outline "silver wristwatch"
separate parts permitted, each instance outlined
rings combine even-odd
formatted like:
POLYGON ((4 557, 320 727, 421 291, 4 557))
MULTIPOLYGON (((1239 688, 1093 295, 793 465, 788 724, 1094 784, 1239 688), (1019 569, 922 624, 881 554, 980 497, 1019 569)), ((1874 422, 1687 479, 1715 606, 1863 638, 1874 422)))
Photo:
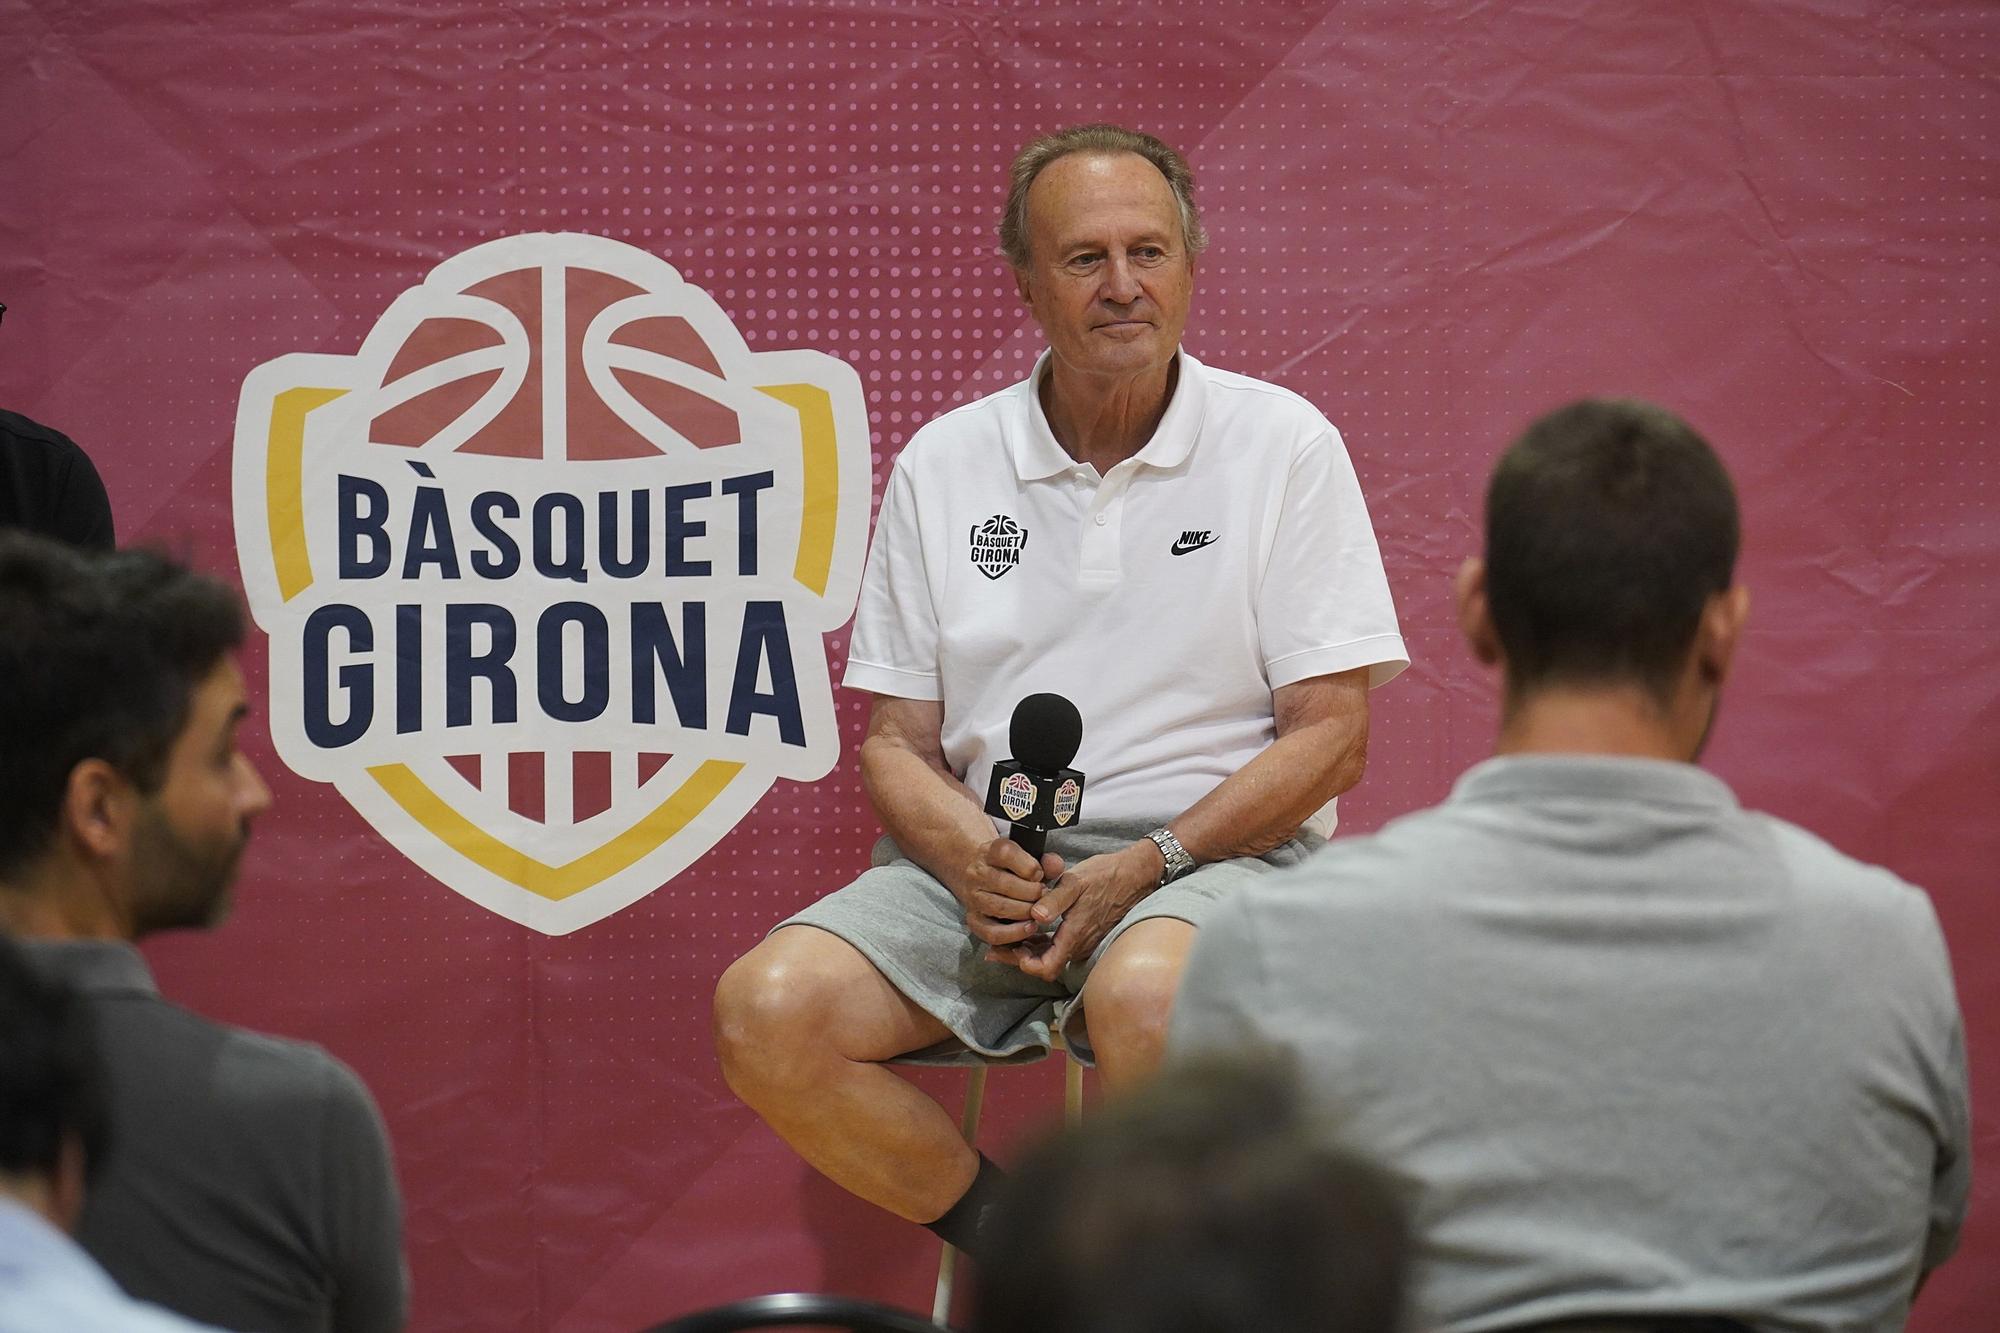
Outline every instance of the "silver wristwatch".
POLYGON ((1148 833, 1146 837, 1158 847, 1164 859, 1164 868, 1160 881, 1161 885, 1168 884, 1195 869, 1196 863, 1168 828, 1162 827, 1148 833))

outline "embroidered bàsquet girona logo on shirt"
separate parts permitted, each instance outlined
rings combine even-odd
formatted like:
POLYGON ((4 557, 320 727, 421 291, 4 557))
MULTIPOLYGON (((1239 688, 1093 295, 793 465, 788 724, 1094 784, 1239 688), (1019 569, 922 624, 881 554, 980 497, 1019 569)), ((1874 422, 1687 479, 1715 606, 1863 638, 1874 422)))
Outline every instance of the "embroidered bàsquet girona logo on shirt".
POLYGON ((353 356, 291 354, 256 368, 244 382, 237 423, 232 500, 246 591, 256 623, 270 636, 270 725, 280 759, 305 778, 332 784, 387 842, 447 886, 504 917, 553 935, 585 927, 664 885, 729 831, 780 777, 811 782, 831 770, 840 748, 823 641, 854 609, 870 507, 869 435, 860 381, 850 366, 815 350, 753 352, 716 302, 657 256, 599 236, 542 233, 495 240, 448 259, 390 305, 353 356))
POLYGON ((1018 565, 1027 540, 1027 531, 1012 518, 1004 515, 995 515, 970 528, 970 553, 972 562, 988 579, 997 579, 1018 565))

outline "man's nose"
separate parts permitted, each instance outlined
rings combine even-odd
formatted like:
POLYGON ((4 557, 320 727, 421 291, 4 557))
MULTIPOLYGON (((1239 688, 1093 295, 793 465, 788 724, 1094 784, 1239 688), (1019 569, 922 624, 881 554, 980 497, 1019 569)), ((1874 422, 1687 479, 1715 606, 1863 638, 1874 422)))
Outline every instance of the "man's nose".
POLYGON ((1109 258, 1106 265, 1103 293, 1105 300, 1118 304, 1129 304, 1138 299, 1142 291, 1135 268, 1128 257, 1115 255, 1109 258))
POLYGON ((243 817, 247 819, 259 815, 269 807, 272 801, 271 791, 262 779, 254 763, 245 756, 240 759, 245 771, 246 787, 243 796, 243 817))

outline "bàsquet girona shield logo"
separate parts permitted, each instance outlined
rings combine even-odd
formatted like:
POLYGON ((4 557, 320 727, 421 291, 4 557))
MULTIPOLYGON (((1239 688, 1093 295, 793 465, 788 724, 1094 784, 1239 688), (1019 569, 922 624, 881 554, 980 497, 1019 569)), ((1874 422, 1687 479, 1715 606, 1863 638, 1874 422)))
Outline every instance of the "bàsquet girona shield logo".
POLYGON ((450 888, 506 918, 553 935, 573 931, 634 902, 689 866, 753 807, 777 778, 813 781, 833 768, 839 745, 823 639, 854 609, 869 514, 871 456, 859 377, 844 362, 812 350, 753 352, 717 304, 658 257, 603 237, 554 234, 507 237, 454 256, 393 302, 353 356, 290 354, 256 368, 243 385, 234 446, 234 513, 248 601, 270 644, 270 716, 278 756, 302 777, 332 784, 390 844, 450 888))

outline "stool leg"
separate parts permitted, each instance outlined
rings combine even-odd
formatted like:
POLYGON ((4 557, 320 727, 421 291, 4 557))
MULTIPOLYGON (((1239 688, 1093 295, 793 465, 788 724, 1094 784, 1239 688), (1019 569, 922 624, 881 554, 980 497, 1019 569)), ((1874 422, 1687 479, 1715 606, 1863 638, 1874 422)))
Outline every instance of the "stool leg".
MULTIPOLYGON (((947 1242, 942 1249, 932 1311, 932 1321, 942 1327, 947 1324, 954 1292, 957 1250, 947 1242)), ((982 1108, 987 1072, 986 1065, 975 1065, 970 1073, 961 1124, 962 1134, 968 1144, 975 1144, 982 1108)))

